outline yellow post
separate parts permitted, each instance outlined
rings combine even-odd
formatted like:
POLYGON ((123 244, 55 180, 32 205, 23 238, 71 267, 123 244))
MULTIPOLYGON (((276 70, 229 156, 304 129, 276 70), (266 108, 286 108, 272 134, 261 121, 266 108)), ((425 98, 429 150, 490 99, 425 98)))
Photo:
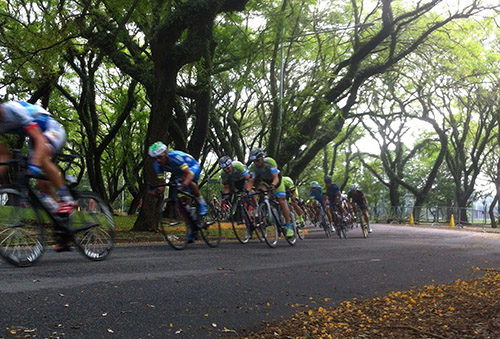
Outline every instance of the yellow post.
POLYGON ((409 221, 409 225, 413 225, 414 224, 414 220, 413 213, 411 213, 410 216, 409 221))
POLYGON ((454 216, 455 215, 451 214, 449 228, 455 228, 454 216))

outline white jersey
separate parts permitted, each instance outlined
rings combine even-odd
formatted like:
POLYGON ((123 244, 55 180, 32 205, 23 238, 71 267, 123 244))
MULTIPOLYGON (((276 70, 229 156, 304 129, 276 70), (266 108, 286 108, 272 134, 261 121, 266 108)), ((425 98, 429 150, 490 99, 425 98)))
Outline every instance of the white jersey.
POLYGON ((66 140, 66 133, 62 125, 54 119, 48 111, 41 107, 24 102, 16 101, 10 101, 2 104, 3 114, 0 118, 0 135, 5 134, 16 134, 24 136, 28 136, 27 131, 33 128, 39 127, 43 134, 49 141, 53 147, 55 152, 59 152, 66 140))

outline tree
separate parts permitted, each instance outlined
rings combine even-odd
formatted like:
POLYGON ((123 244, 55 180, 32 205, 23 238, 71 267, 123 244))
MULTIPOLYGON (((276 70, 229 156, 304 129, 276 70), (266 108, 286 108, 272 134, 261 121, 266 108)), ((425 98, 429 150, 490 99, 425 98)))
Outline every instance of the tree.
POLYGON ((366 80, 385 72, 412 53, 436 31, 445 29, 446 25, 458 19, 469 17, 481 11, 482 7, 475 3, 442 17, 430 15, 432 10, 441 2, 435 0, 426 2, 413 7, 405 6, 398 2, 382 0, 374 11, 366 14, 358 7, 356 1, 352 1, 349 11, 355 28, 347 41, 339 37, 339 44, 346 43, 345 52, 339 53, 334 67, 327 72, 328 78, 324 78, 324 84, 312 97, 312 101, 308 109, 308 114, 302 115, 299 122, 293 125, 295 137, 282 138, 283 142, 277 159, 278 163, 284 164, 290 162, 291 168, 289 173, 292 177, 300 173, 314 156, 341 131, 347 118, 352 114, 352 109, 357 102, 358 94, 366 80), (302 145, 307 145, 306 149, 297 154, 302 145))

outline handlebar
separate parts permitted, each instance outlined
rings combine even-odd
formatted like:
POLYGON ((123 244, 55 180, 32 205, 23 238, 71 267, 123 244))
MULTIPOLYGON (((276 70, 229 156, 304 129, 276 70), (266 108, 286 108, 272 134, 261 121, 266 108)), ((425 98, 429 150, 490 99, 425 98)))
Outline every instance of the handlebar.
MULTIPOLYGON (((12 149, 12 158, 4 162, 0 162, 0 166, 13 166, 18 165, 23 175, 29 178, 43 179, 48 180, 45 176, 41 177, 37 177, 30 175, 27 171, 29 163, 27 155, 23 153, 21 149, 12 149)), ((63 175, 63 178, 66 178, 66 172, 73 163, 74 165, 76 159, 80 159, 82 157, 78 154, 56 154, 54 157, 58 160, 68 164, 64 167, 58 166, 62 171, 63 175)), ((80 174, 76 180, 76 182, 69 182, 69 185, 74 186, 78 184, 80 180, 83 175, 83 171, 80 171, 80 174)), ((83 166, 79 166, 80 168, 83 166)))
POLYGON ((148 192, 154 191, 156 188, 163 187, 168 187, 173 188, 176 192, 191 198, 197 198, 192 194, 184 190, 179 189, 179 184, 175 179, 174 181, 170 181, 166 183, 153 185, 149 184, 148 187, 148 192))

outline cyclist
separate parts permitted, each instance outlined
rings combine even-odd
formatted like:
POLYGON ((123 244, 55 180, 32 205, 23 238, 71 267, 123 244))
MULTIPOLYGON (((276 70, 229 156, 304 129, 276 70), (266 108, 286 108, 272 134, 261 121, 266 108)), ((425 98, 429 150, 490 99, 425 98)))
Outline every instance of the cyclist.
POLYGON ((232 186, 236 189, 242 191, 245 189, 245 184, 250 178, 250 174, 246 166, 242 163, 238 161, 233 161, 228 156, 224 156, 219 159, 219 166, 222 171, 220 178, 223 186, 223 192, 226 197, 229 194, 232 186))
POLYGON ((309 195, 313 200, 314 201, 310 202, 310 206, 313 207, 314 215, 314 219, 319 220, 320 208, 320 204, 323 205, 323 197, 322 188, 317 181, 312 181, 310 184, 310 190, 309 195))
MULTIPOLYGON (((230 192, 232 187, 237 190, 241 191, 245 191, 245 185, 250 178, 250 174, 247 168, 244 164, 239 161, 234 161, 227 156, 224 156, 219 159, 219 166, 222 171, 220 178, 223 186, 223 199, 228 201, 230 192)), ((246 234, 246 238, 251 238, 251 230, 247 229, 246 234)))
POLYGON ((286 176, 285 175, 282 179, 284 183, 286 195, 297 214, 300 227, 302 228, 305 226, 304 219, 304 212, 300 206, 298 201, 299 197, 295 185, 293 181, 290 177, 286 176))
POLYGON ((291 225, 290 213, 288 207, 284 185, 281 174, 275 160, 270 157, 266 157, 264 151, 260 149, 254 149, 250 151, 249 160, 253 162, 249 169, 251 177, 246 184, 246 190, 250 191, 254 185, 260 188, 264 189, 267 187, 275 192, 275 195, 280 205, 285 219, 286 233, 286 237, 294 237, 294 231, 291 225))
POLYGON ((316 226, 319 219, 318 218, 317 211, 318 213, 318 208, 319 204, 317 200, 311 197, 305 202, 305 205, 307 209, 307 213, 312 223, 316 226))
MULTIPOLYGON (((66 140, 66 133, 62 125, 53 118, 49 112, 39 106, 20 101, 8 101, 0 105, 0 135, 12 134, 29 137, 28 156, 28 174, 36 178, 45 177, 49 180, 38 180, 36 186, 40 191, 40 197, 45 206, 53 213, 69 214, 77 206, 58 168, 52 161, 52 157, 61 150, 66 140), (54 187, 57 194, 59 202, 54 201, 54 187)), ((56 240, 55 252, 71 251, 67 237, 60 235, 56 240)), ((8 161, 11 157, 5 142, 0 142, 0 162, 8 161)), ((4 175, 7 170, 7 166, 0 166, 0 175, 4 175)))
POLYGON ((370 224, 368 209, 368 205, 367 200, 362 191, 357 188, 359 187, 355 184, 352 184, 349 189, 349 192, 347 196, 348 201, 352 204, 355 215, 357 211, 357 205, 360 208, 368 227, 368 232, 372 234, 372 230, 370 224))
MULTIPOLYGON (((149 148, 148 154, 152 157, 155 158, 154 169, 158 176, 158 182, 160 185, 165 183, 163 172, 171 172, 175 179, 179 180, 181 188, 190 190, 197 200, 199 205, 199 213, 201 217, 207 215, 207 205, 204 199, 201 195, 197 182, 201 172, 201 168, 198 162, 190 155, 181 151, 173 150, 168 150, 167 146, 160 141, 159 141, 152 144, 149 148)), ((154 193, 163 194, 165 187, 163 186, 159 186, 154 193)))
MULTIPOLYGON (((62 125, 54 119, 48 111, 41 107, 20 101, 8 101, 0 105, 0 135, 9 134, 14 134, 29 138, 29 157, 28 174, 36 178, 45 177, 50 181, 42 180, 38 181, 37 186, 40 190, 42 194, 42 200, 52 212, 59 213, 70 213, 76 205, 76 204, 68 188, 64 183, 64 180, 58 167, 52 162, 52 158, 56 153, 60 152, 66 140, 66 133, 62 125), (52 187, 55 187, 59 200, 59 204, 49 197, 53 195, 52 187)), ((10 155, 7 146, 5 142, 0 142, 0 161, 4 162, 10 160, 10 155)), ((3 175, 7 171, 7 166, 0 166, 0 174, 3 175)))
POLYGON ((324 177, 325 186, 323 189, 323 203, 325 207, 327 206, 330 208, 326 208, 328 217, 331 223, 333 220, 333 210, 337 209, 341 215, 344 215, 345 211, 342 205, 343 199, 339 186, 336 184, 332 183, 332 176, 328 175, 324 177))

